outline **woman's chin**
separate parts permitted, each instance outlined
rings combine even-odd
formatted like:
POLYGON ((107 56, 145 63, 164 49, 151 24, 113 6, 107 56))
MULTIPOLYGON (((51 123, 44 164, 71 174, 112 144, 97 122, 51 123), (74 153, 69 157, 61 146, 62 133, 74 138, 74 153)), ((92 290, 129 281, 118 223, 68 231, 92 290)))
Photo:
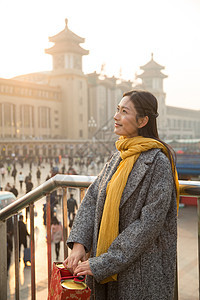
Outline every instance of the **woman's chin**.
POLYGON ((115 134, 120 136, 123 135, 120 131, 121 130, 119 130, 115 128, 114 131, 115 134))

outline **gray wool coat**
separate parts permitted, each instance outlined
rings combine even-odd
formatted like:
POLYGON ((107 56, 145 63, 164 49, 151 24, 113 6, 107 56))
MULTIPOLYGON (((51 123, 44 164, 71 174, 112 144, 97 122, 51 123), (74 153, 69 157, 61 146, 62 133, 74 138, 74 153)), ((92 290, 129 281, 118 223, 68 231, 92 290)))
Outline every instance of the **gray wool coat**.
POLYGON ((106 299, 121 300, 166 300, 173 299, 175 276, 177 237, 177 220, 176 195, 170 162, 160 149, 152 149, 141 154, 135 164, 130 174, 120 202, 119 233, 118 237, 114 240, 107 252, 98 257, 95 257, 99 228, 106 195, 106 188, 109 181, 116 170, 121 160, 119 151, 115 153, 94 182, 88 189, 78 211, 69 237, 67 243, 71 249, 74 241, 83 244, 87 252, 91 251, 89 261, 90 267, 94 277, 88 275, 87 282, 92 290, 91 299, 102 300, 106 299), (115 282, 110 282, 106 284, 102 284, 99 282, 114 273, 118 273, 118 280, 115 282))

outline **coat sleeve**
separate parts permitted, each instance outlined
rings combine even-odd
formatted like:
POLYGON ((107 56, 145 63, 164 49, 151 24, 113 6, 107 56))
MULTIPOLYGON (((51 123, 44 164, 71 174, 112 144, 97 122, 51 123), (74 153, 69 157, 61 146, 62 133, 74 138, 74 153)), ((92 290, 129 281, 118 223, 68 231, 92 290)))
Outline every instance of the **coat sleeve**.
POLYGON ((89 252, 91 248, 92 244, 93 233, 94 227, 94 221, 96 205, 97 195, 99 190, 99 186, 105 171, 107 167, 108 163, 104 166, 104 167, 101 172, 95 180, 90 186, 87 190, 86 194, 79 208, 74 221, 73 226, 68 239, 67 242, 68 247, 72 249, 73 247, 73 243, 75 242, 84 245, 86 252, 89 252))
POLYGON ((172 201, 176 202, 175 198, 173 177, 170 164, 167 158, 163 156, 155 161, 155 166, 148 191, 145 203, 141 211, 140 217, 132 222, 125 230, 121 232, 111 245, 106 253, 103 254, 98 257, 89 258, 89 262, 91 270, 94 275, 95 279, 99 282, 113 274, 117 274, 126 269, 145 251, 146 251, 154 239, 156 240, 163 226, 172 201))

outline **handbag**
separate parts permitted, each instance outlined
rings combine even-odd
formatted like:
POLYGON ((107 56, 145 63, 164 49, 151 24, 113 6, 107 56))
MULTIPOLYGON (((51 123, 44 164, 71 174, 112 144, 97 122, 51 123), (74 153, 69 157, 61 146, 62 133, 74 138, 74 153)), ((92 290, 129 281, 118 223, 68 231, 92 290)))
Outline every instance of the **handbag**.
POLYGON ((63 263, 54 262, 52 271, 51 275, 50 286, 48 292, 48 300, 63 300, 67 299, 84 300, 89 300, 90 298, 91 291, 89 287, 88 288, 84 281, 82 277, 73 276, 73 275, 68 269, 58 267, 63 263))

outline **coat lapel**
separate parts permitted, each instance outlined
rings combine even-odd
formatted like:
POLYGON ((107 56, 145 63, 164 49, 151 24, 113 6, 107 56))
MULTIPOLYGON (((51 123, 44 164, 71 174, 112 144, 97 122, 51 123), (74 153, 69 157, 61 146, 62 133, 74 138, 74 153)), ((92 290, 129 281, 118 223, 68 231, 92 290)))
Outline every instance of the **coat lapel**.
POLYGON ((135 164, 128 178, 127 183, 123 192, 120 204, 120 208, 122 207, 135 190, 140 183, 141 181, 144 177, 149 168, 153 161, 156 155, 160 150, 161 149, 151 149, 151 150, 141 153, 141 154, 135 164))
POLYGON ((101 200, 97 202, 97 208, 100 213, 100 217, 101 216, 103 209, 104 204, 106 196, 106 190, 108 182, 110 181, 114 173, 115 173, 120 162, 121 161, 120 152, 116 152, 113 156, 111 162, 109 163, 105 173, 102 179, 102 182, 99 188, 100 193, 99 194, 99 200, 101 200))

